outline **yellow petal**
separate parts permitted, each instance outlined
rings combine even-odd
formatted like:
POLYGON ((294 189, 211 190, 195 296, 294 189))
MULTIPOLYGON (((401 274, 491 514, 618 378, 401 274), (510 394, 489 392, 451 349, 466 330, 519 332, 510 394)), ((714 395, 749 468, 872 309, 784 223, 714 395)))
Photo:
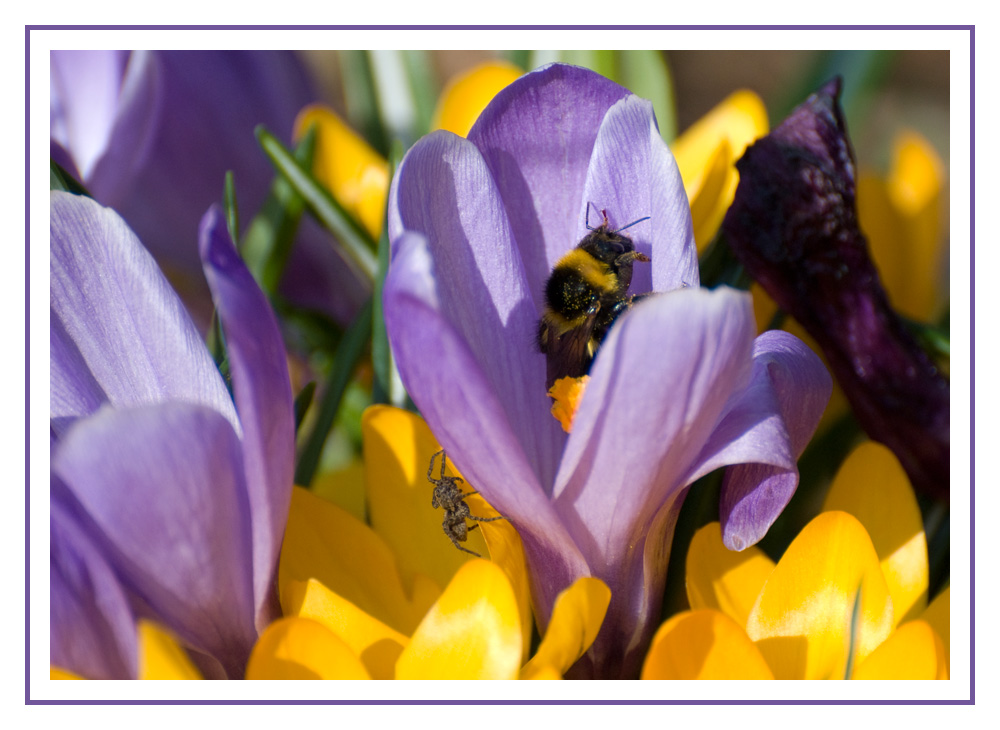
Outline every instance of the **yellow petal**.
POLYGON ((497 93, 521 76, 524 72, 515 65, 502 61, 491 61, 483 63, 464 73, 452 78, 445 87, 438 102, 431 125, 432 129, 445 129, 463 137, 467 136, 477 118, 497 93))
POLYGON ((925 620, 906 622, 895 631, 864 661, 857 668, 852 679, 865 680, 908 680, 912 679, 933 680, 948 679, 947 657, 942 640, 925 620))
POLYGON ((308 618, 286 617, 274 622, 265 629, 255 645, 247 665, 246 679, 290 680, 325 679, 370 679, 369 675, 359 659, 339 637, 318 622, 308 618))
MULTIPOLYGON (((514 527, 509 521, 504 519, 488 522, 479 522, 481 535, 485 542, 490 560, 504 571, 511 584, 517 599, 522 632, 522 664, 528 659, 533 625, 533 619, 530 600, 530 587, 526 559, 521 539, 514 527)), ((501 516, 478 494, 468 498, 467 502, 473 514, 487 518, 501 516)))
POLYGON ((138 678, 145 680, 191 680, 202 679, 201 674, 174 637, 164 629, 147 620, 140 620, 137 625, 138 639, 138 678))
POLYGON ((720 201, 726 198, 733 175, 734 160, 728 139, 723 138, 704 164, 704 168, 696 179, 692 181, 688 194, 696 243, 699 253, 703 251, 711 241, 717 231, 727 208, 720 205, 720 201))
POLYGON ((303 489, 294 487, 279 567, 279 595, 284 592, 284 585, 291 581, 304 582, 314 578, 367 613, 403 634, 409 634, 414 629, 438 595, 439 589, 428 579, 414 580, 411 593, 404 589, 393 552, 375 532, 342 509, 303 489))
POLYGON ((884 445, 869 441, 855 448, 840 467, 824 503, 824 510, 840 510, 855 516, 866 529, 876 550, 893 601, 895 626, 917 617, 927 605, 928 575, 928 554, 921 513, 907 476, 894 454, 884 445))
POLYGON ((546 632, 534 656, 522 670, 521 675, 523 679, 533 679, 548 667, 560 674, 565 673, 589 648, 595 639, 603 621, 611 598, 611 591, 603 581, 590 577, 580 578, 557 596, 546 632))
POLYGON ((69 671, 54 666, 50 666, 50 680, 83 680, 84 678, 69 671))
POLYGON ((327 471, 317 474, 308 490, 314 494, 342 508, 359 520, 363 522, 367 521, 366 506, 366 484, 364 462, 359 458, 351 460, 347 465, 333 471, 327 471))
POLYGON ((703 609, 678 613, 662 625, 655 635, 642 670, 641 679, 774 679, 772 674, 760 652, 741 627, 728 616, 716 610, 703 609))
POLYGON ((922 619, 928 622, 942 640, 944 644, 946 655, 950 657, 950 585, 936 596, 921 616, 922 619))
MULTIPOLYGON (((431 458, 440 448, 424 420, 411 412, 388 406, 371 406, 362 415, 363 445, 371 525, 397 556, 405 586, 417 572, 428 576, 440 586, 446 585, 461 565, 474 557, 455 548, 443 530, 444 510, 432 508, 433 484, 428 481, 427 474, 431 458)), ((464 546, 484 556, 487 544, 477 528, 470 532, 464 546)), ((440 475, 441 459, 438 455, 434 465, 434 478, 440 475)), ((449 459, 447 474, 460 476, 449 459)), ((473 487, 464 484, 464 492, 474 491, 473 487)))
POLYGON ((291 615, 312 619, 322 624, 344 641, 353 654, 359 658, 372 679, 393 679, 396 661, 408 641, 407 637, 367 614, 349 601, 331 591, 315 580, 305 582, 291 581, 285 584, 281 597, 282 607, 286 617, 291 615))
POLYGON ((515 595, 508 579, 501 569, 487 560, 475 559, 462 566, 414 633, 396 665, 396 679, 513 679, 517 677, 521 654, 521 631, 515 595))
POLYGON ((748 619, 747 634, 755 641, 777 679, 841 679, 846 677, 850 666, 864 660, 891 633, 893 616, 892 601, 871 539, 857 519, 843 512, 824 512, 812 520, 793 541, 769 577, 748 619))
POLYGON ((726 210, 732 202, 738 180, 735 164, 750 143, 767 133, 769 128, 765 106, 760 98, 751 91, 741 90, 730 95, 676 139, 670 146, 677 161, 693 212, 697 201, 698 213, 694 228, 698 250, 703 250, 715 234, 726 210), (724 180, 718 178, 718 164, 725 169, 724 180), (720 144, 726 143, 724 156, 720 157, 720 144), (711 195, 702 196, 709 188, 713 191, 711 195))
POLYGON ((348 212, 355 216, 375 240, 380 236, 389 183, 387 162, 329 108, 319 105, 303 108, 295 122, 295 139, 301 137, 310 126, 315 125, 316 137, 313 170, 316 177, 348 212))
POLYGON ((522 669, 521 680, 562 680, 563 676, 554 668, 550 666, 543 666, 535 669, 531 675, 532 676, 525 676, 522 669))
POLYGON ((930 321, 935 317, 943 299, 942 293, 946 283, 945 252, 947 237, 941 226, 943 208, 942 197, 944 164, 928 141, 914 131, 904 131, 894 142, 891 168, 884 183, 867 171, 859 177, 857 197, 860 225, 868 237, 872 256, 893 306, 906 316, 923 321, 930 321))
POLYGON ((720 522, 713 522, 699 529, 692 538, 686 561, 686 584, 688 600, 692 609, 712 608, 725 613, 740 626, 744 626, 763 586, 774 567, 773 561, 759 549, 753 546, 739 552, 729 550, 723 545, 720 522))

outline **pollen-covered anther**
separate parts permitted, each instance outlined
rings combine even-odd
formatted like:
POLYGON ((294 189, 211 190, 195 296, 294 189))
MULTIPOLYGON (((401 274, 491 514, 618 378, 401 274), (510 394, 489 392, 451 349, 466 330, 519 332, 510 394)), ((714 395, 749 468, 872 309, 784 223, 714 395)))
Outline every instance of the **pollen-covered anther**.
POLYGON ((551 413, 560 423, 564 431, 568 433, 571 431, 573 422, 587 384, 590 378, 587 374, 579 377, 565 377, 558 379, 548 391, 548 396, 554 400, 551 409, 551 413))

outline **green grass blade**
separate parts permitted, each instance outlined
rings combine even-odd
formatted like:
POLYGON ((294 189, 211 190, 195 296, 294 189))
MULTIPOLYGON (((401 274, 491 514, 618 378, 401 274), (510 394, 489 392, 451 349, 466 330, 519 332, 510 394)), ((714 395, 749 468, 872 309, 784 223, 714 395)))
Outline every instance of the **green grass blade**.
POLYGON ((316 421, 299 459, 295 474, 295 483, 306 487, 310 485, 320 461, 325 443, 336 419, 342 400, 359 361, 364 353, 372 331, 372 302, 370 298, 344 335, 329 374, 316 421))
POLYGON ((344 249, 370 281, 374 279, 377 268, 376 258, 374 253, 375 243, 363 229, 277 138, 262 126, 258 126, 255 131, 259 142, 272 163, 281 175, 302 198, 316 219, 335 235, 344 249))

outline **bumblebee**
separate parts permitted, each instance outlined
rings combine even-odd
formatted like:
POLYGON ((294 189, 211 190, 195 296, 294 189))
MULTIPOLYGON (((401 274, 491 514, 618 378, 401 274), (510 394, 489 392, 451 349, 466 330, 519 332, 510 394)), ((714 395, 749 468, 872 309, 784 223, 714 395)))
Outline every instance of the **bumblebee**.
POLYGON ((545 309, 538 325, 537 346, 547 357, 547 389, 562 377, 578 377, 587 374, 600 345, 618 317, 643 295, 625 296, 632 278, 632 266, 635 261, 649 262, 650 258, 635 250, 632 241, 620 232, 650 217, 642 218, 616 230, 611 230, 606 211, 602 210, 603 222, 596 228, 589 226, 589 210, 588 206, 587 234, 574 249, 558 260, 545 286, 545 309))

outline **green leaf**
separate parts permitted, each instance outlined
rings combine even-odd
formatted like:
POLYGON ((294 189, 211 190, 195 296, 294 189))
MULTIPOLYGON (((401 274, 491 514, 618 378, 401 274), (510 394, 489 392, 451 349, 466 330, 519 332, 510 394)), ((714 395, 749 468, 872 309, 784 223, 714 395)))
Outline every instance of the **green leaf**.
MULTIPOLYGON (((267 200, 252 221, 241 246, 241 254, 249 269, 264 291, 274 298, 284 272, 306 202, 280 173, 273 182, 267 200)), ((307 169, 311 169, 315 145, 315 132, 311 127, 299 143, 294 154, 294 159, 307 169)))
POLYGON ((309 209, 319 222, 334 234, 345 251, 371 282, 378 268, 374 252, 375 243, 361 226, 331 195, 325 188, 284 146, 276 137, 260 125, 255 130, 259 143, 278 171, 288 182, 294 191, 301 195, 309 209))
POLYGON ((304 486, 310 485, 317 469, 327 438, 335 422, 344 394, 368 342, 372 331, 372 301, 370 298, 344 335, 329 374, 318 414, 313 428, 299 458, 295 474, 295 483, 304 486))
POLYGON ((559 58, 561 62, 588 68, 608 78, 615 80, 617 75, 616 52, 608 50, 565 50, 559 52, 559 58))
POLYGON ((401 51, 391 50, 372 50, 367 52, 370 58, 381 125, 391 140, 402 140, 404 144, 410 145, 417 140, 418 113, 416 100, 407 67, 407 60, 401 51))
POLYGON ((819 53, 811 67, 805 71, 799 84, 788 84, 784 89, 785 95, 774 109, 769 109, 769 116, 773 119, 783 119, 798 105, 823 84, 838 75, 844 79, 840 102, 845 115, 848 129, 862 129, 863 118, 873 106, 869 103, 873 96, 879 93, 894 63, 897 52, 882 50, 838 50, 819 53))
POLYGON ((416 125, 415 130, 416 136, 422 136, 430 131, 430 127, 440 90, 428 52, 421 50, 408 50, 402 51, 405 69, 416 116, 416 125))
POLYGON ((305 416, 312 402, 316 387, 315 381, 310 381, 299 393, 295 398, 294 405, 295 433, 298 434, 305 416))
POLYGON ((505 59, 522 69, 530 70, 532 52, 527 50, 508 50, 502 53, 505 59))
POLYGON ((282 324, 282 329, 288 348, 293 351, 317 354, 321 356, 329 356, 336 352, 343 335, 341 326, 324 312, 290 305, 280 297, 273 299, 273 306, 282 324))
POLYGON ((224 208, 227 226, 228 231, 233 242, 237 243, 240 241, 239 230, 239 218, 234 179, 234 175, 232 170, 228 170, 225 175, 224 188, 224 208))
POLYGON ((656 116, 661 136, 668 142, 673 140, 676 135, 676 110, 672 78, 667 61, 663 53, 653 50, 624 50, 618 52, 618 76, 613 79, 640 97, 648 99, 652 102, 656 116))
MULTIPOLYGON (((390 256, 390 247, 387 230, 388 226, 383 226, 378 248, 378 269, 374 284, 374 300, 372 343, 372 357, 374 377, 372 400, 376 403, 389 403, 401 408, 406 395, 398 375, 386 332, 382 302, 382 294, 390 256)), ((390 177, 394 176, 397 167, 403 156, 402 146, 396 141, 390 159, 390 177)))
POLYGON ((387 154, 389 146, 387 134, 382 125, 382 119, 379 109, 371 61, 366 50, 344 50, 338 52, 343 90, 343 94, 347 107, 347 116, 351 127, 359 131, 369 144, 383 156, 387 154))
POLYGON ((720 233, 713 239, 700 258, 699 265, 701 285, 707 288, 713 288, 724 285, 744 290, 749 290, 752 279, 743 266, 733 254, 724 236, 720 233))
POLYGON ((862 589, 860 584, 856 590, 851 619, 848 650, 848 658, 843 679, 847 680, 851 679, 856 659, 860 638, 862 589))

